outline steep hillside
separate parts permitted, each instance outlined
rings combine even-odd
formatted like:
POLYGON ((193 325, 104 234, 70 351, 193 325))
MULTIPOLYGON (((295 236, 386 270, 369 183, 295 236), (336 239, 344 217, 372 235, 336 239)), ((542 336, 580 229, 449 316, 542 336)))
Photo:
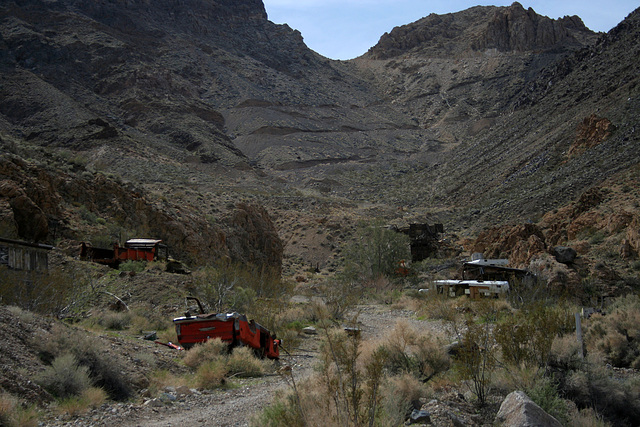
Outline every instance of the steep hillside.
MULTIPOLYGON (((285 243, 285 253, 314 263, 327 262, 339 244, 325 242, 338 227, 347 231, 358 219, 379 216, 398 221, 444 221, 446 228, 474 232, 486 226, 517 220, 532 219, 579 196, 583 190, 630 166, 636 157, 633 131, 637 109, 636 73, 631 52, 638 52, 636 14, 599 40, 576 16, 553 21, 515 3, 509 7, 477 7, 453 14, 429 16, 388 33, 364 56, 352 61, 331 61, 307 49, 299 32, 268 21, 262 2, 251 0, 210 2, 202 0, 145 2, 141 0, 99 2, 26 0, 6 2, 0 6, 1 63, 0 144, 15 156, 45 165, 54 157, 53 169, 64 163, 77 175, 118 177, 126 185, 138 186, 152 202, 159 201, 160 211, 181 223, 186 216, 172 211, 188 205, 191 216, 199 218, 190 235, 227 222, 234 205, 242 200, 267 207, 285 243), (309 239, 293 238, 305 229, 309 239), (294 245, 318 240, 307 248, 294 245), (308 229, 299 224, 319 224, 308 229)), ((112 221, 107 205, 84 204, 76 194, 61 195, 65 206, 85 205, 94 215, 112 221)), ((134 227, 154 233, 167 230, 145 217, 134 227)), ((76 238, 91 231, 77 227, 76 238)), ((49 231, 42 239, 51 241, 54 235, 49 231)))
POLYGON ((639 51, 638 37, 640 12, 636 10, 620 25, 601 37, 596 44, 546 68, 518 93, 490 127, 465 140, 435 167, 422 169, 414 178, 438 184, 433 189, 431 200, 443 206, 457 206, 463 208, 457 215, 468 224, 500 223, 509 218, 534 219, 538 215, 576 198, 586 189, 636 164, 639 157, 636 132, 637 116, 640 106, 639 77, 634 59, 639 51))

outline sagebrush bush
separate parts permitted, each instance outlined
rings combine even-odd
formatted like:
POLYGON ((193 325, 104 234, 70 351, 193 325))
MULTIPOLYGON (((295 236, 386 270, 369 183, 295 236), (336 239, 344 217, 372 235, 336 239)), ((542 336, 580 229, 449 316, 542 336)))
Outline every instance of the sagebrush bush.
POLYGON ((51 363, 55 358, 65 354, 72 354, 79 365, 88 369, 88 374, 95 385, 104 389, 113 400, 127 400, 133 392, 130 382, 122 373, 122 369, 119 360, 111 354, 107 353, 99 341, 87 336, 76 329, 55 324, 50 333, 42 333, 34 336, 34 346, 39 349, 39 357, 46 363, 51 363))
POLYGON ((432 334, 427 335, 418 333, 405 321, 399 321, 382 345, 387 352, 385 368, 392 374, 397 374, 408 372, 426 382, 436 375, 449 369, 450 365, 450 359, 446 352, 443 338, 432 334))
POLYGON ((129 311, 123 312, 112 312, 110 311, 105 313, 100 317, 99 322, 103 327, 109 330, 114 330, 119 331, 127 329, 131 325, 132 319, 132 315, 129 311))
POLYGON ((80 366, 75 356, 71 354, 65 354, 55 358, 50 366, 37 376, 36 381, 39 384, 53 395, 59 398, 65 398, 79 395, 91 385, 91 381, 88 373, 89 369, 85 366, 80 366))
POLYGON ((593 314, 586 327, 585 340, 588 351, 593 352, 597 351, 602 352, 610 363, 617 367, 629 367, 640 370, 640 296, 631 294, 616 299, 607 309, 607 315, 593 314))
POLYGON ((609 427, 612 425, 605 421, 594 409, 590 408, 585 408, 578 411, 571 415, 570 419, 567 425, 570 427, 609 427))
POLYGON ((614 378, 606 367, 602 356, 591 354, 587 357, 583 369, 567 372, 560 385, 561 392, 573 401, 581 408, 591 407, 615 425, 626 426, 640 425, 640 378, 634 377, 614 378))
POLYGON ((583 362, 581 355, 582 351, 581 345, 578 341, 575 333, 560 336, 556 336, 552 343, 550 351, 550 364, 555 367, 561 368, 566 370, 571 369, 579 369, 583 362))

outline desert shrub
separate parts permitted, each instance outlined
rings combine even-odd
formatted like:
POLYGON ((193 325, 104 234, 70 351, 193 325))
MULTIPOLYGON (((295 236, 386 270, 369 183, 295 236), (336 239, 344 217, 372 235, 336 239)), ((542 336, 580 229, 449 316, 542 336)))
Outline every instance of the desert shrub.
POLYGON ((342 273, 348 281, 353 281, 364 283, 374 280, 381 276, 394 277, 399 261, 410 258, 409 239, 407 235, 393 231, 384 227, 380 221, 367 225, 361 224, 356 232, 354 237, 350 244, 344 249, 345 265, 342 273))
POLYGON ((91 381, 88 373, 89 369, 85 366, 80 366, 75 356, 71 354, 64 354, 54 359, 51 365, 47 367, 42 373, 37 376, 36 381, 38 383, 53 395, 59 398, 63 398, 79 395, 91 385, 91 381))
POLYGON ((640 424, 640 379, 635 377, 613 378, 605 366, 601 357, 597 355, 589 355, 583 369, 567 372, 561 380, 560 389, 565 396, 575 402, 579 408, 593 408, 614 425, 629 426, 640 424))
POLYGON ((257 298, 265 298, 281 300, 292 291, 294 284, 286 281, 282 281, 277 270, 264 267, 257 267, 245 264, 222 261, 216 265, 200 269, 193 274, 193 292, 215 312, 234 311, 246 313, 257 298))
POLYGON ((214 339, 210 339, 203 343, 198 343, 188 350, 186 352, 183 358, 184 365, 194 369, 207 362, 220 359, 229 352, 228 344, 224 342, 219 338, 214 339))
POLYGON ((575 334, 566 334, 564 335, 555 337, 552 343, 550 351, 550 365, 554 367, 566 370, 575 369, 579 369, 583 362, 582 357, 582 349, 575 334))
POLYGON ((450 361, 445 349, 443 339, 439 336, 419 334, 405 321, 399 321, 382 346, 386 352, 385 368, 392 374, 410 373, 425 383, 436 375, 449 369, 450 361))
POLYGON ((466 380, 470 390, 476 397, 480 405, 484 405, 491 388, 491 379, 496 365, 495 342, 494 336, 489 323, 476 323, 471 315, 466 315, 466 329, 461 336, 460 349, 455 359, 455 365, 462 379, 466 380))
POLYGON ((611 364, 618 367, 631 367, 640 370, 640 296, 631 294, 624 297, 619 297, 607 308, 608 314, 604 316, 595 313, 589 321, 585 335, 585 340, 588 350, 602 352, 611 364))
POLYGON ((590 408, 585 408, 578 411, 571 415, 569 421, 567 425, 570 427, 609 427, 612 425, 605 421, 602 416, 598 414, 594 409, 590 408))
POLYGON ((294 394, 290 393, 283 396, 280 394, 276 396, 274 402, 267 406, 252 418, 250 425, 254 427, 302 427, 308 425, 301 416, 295 398, 294 394))
POLYGON ((147 262, 143 261, 127 260, 119 265, 118 268, 120 271, 140 273, 144 271, 147 266, 147 262))
POLYGON ((362 287, 354 283, 341 280, 333 280, 323 283, 319 288, 324 296, 323 311, 326 311, 331 319, 340 320, 344 319, 345 314, 360 302, 364 291, 362 287))
POLYGON ((569 419, 568 412, 568 408, 565 400, 560 397, 555 383, 549 377, 540 377, 534 385, 526 390, 527 395, 546 412, 554 417, 564 425, 566 425, 569 419))
POLYGON ((139 306, 132 310, 131 329, 141 333, 144 331, 162 331, 170 329, 175 329, 172 320, 149 304, 144 304, 146 305, 139 306))
POLYGON ((38 425, 38 414, 34 406, 23 406, 15 397, 4 393, 0 395, 0 426, 13 427, 34 427, 38 425))
POLYGON ((205 362, 198 367, 194 382, 198 388, 209 389, 217 388, 224 384, 228 372, 226 363, 222 358, 205 362))
POLYGON ((495 331, 496 340, 501 349, 503 360, 516 366, 523 363, 535 366, 545 367, 549 364, 549 360, 552 344, 557 335, 572 328, 573 317, 567 308, 559 306, 550 306, 538 303, 523 307, 513 315, 504 317, 501 321, 496 324, 495 331))
POLYGON ((249 347, 236 347, 228 357, 226 361, 227 366, 227 370, 230 375, 235 375, 243 377, 255 377, 263 375, 266 369, 266 362, 257 358, 249 347))
POLYGON ((103 404, 107 398, 107 394, 102 388, 90 387, 83 391, 80 395, 74 396, 70 396, 58 402, 57 407, 57 411, 62 414, 73 416, 81 415, 87 412, 91 409, 95 409, 103 404))
POLYGON ((0 300, 3 304, 17 306, 25 310, 48 315, 61 316, 70 310, 75 302, 88 287, 89 280, 83 272, 72 268, 52 268, 43 273, 37 273, 25 271, 10 270, 5 267, 0 267, 0 300))
POLYGON ((420 398, 426 394, 424 384, 411 374, 405 373, 400 375, 387 378, 383 393, 382 405, 385 417, 389 425, 398 426, 402 425, 409 416, 413 409, 420 409, 420 398))
POLYGON ((132 321, 132 314, 129 312, 107 312, 101 316, 98 323, 107 329, 119 331, 127 329, 130 325, 132 321))
POLYGON ((57 357, 67 353, 72 354, 80 366, 86 367, 93 384, 104 389, 113 400, 125 400, 131 396, 132 390, 130 382, 122 373, 122 369, 118 359, 106 352, 104 347, 100 345, 98 341, 87 336, 75 329, 56 324, 52 329, 50 334, 34 336, 34 344, 39 350, 39 357, 46 363, 51 363, 57 357))
POLYGON ((282 331, 288 340, 287 344, 291 344, 290 340, 295 341, 297 333, 292 334, 284 331, 286 328, 280 316, 288 309, 288 304, 282 301, 289 301, 289 296, 294 286, 289 282, 280 280, 273 270, 225 262, 222 262, 218 265, 201 269, 193 274, 194 278, 192 285, 191 292, 213 311, 218 312, 236 311, 256 320, 273 333, 282 331))

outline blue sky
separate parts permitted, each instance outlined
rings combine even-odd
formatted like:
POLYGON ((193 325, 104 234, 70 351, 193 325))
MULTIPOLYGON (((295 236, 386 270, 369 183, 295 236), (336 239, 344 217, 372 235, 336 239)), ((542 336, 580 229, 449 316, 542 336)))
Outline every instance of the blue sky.
MULTIPOLYGON (((397 26, 408 24, 432 13, 442 14, 455 12, 479 5, 509 6, 514 0, 489 2, 474 0, 289 0, 263 0, 270 20, 279 24, 285 23, 301 32, 308 47, 325 56, 334 59, 349 59, 361 55, 378 42, 381 35, 397 26)), ((558 18, 568 15, 578 15, 584 22, 587 27, 595 31, 607 32, 639 6, 638 0, 521 0, 520 3, 526 8, 532 7, 538 14, 554 18, 558 18)))

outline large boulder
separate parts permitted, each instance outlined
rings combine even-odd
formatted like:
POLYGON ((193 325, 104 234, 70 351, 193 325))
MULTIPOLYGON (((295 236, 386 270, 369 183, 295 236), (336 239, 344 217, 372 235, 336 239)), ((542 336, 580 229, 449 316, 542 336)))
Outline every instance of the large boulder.
POLYGON ((556 246, 553 250, 553 254, 558 262, 564 264, 570 264, 574 262, 578 253, 573 248, 564 246, 556 246))
POLYGON ((522 391, 514 391, 505 398, 495 419, 495 424, 500 426, 507 427, 561 427, 562 425, 557 419, 547 413, 534 402, 522 391))

